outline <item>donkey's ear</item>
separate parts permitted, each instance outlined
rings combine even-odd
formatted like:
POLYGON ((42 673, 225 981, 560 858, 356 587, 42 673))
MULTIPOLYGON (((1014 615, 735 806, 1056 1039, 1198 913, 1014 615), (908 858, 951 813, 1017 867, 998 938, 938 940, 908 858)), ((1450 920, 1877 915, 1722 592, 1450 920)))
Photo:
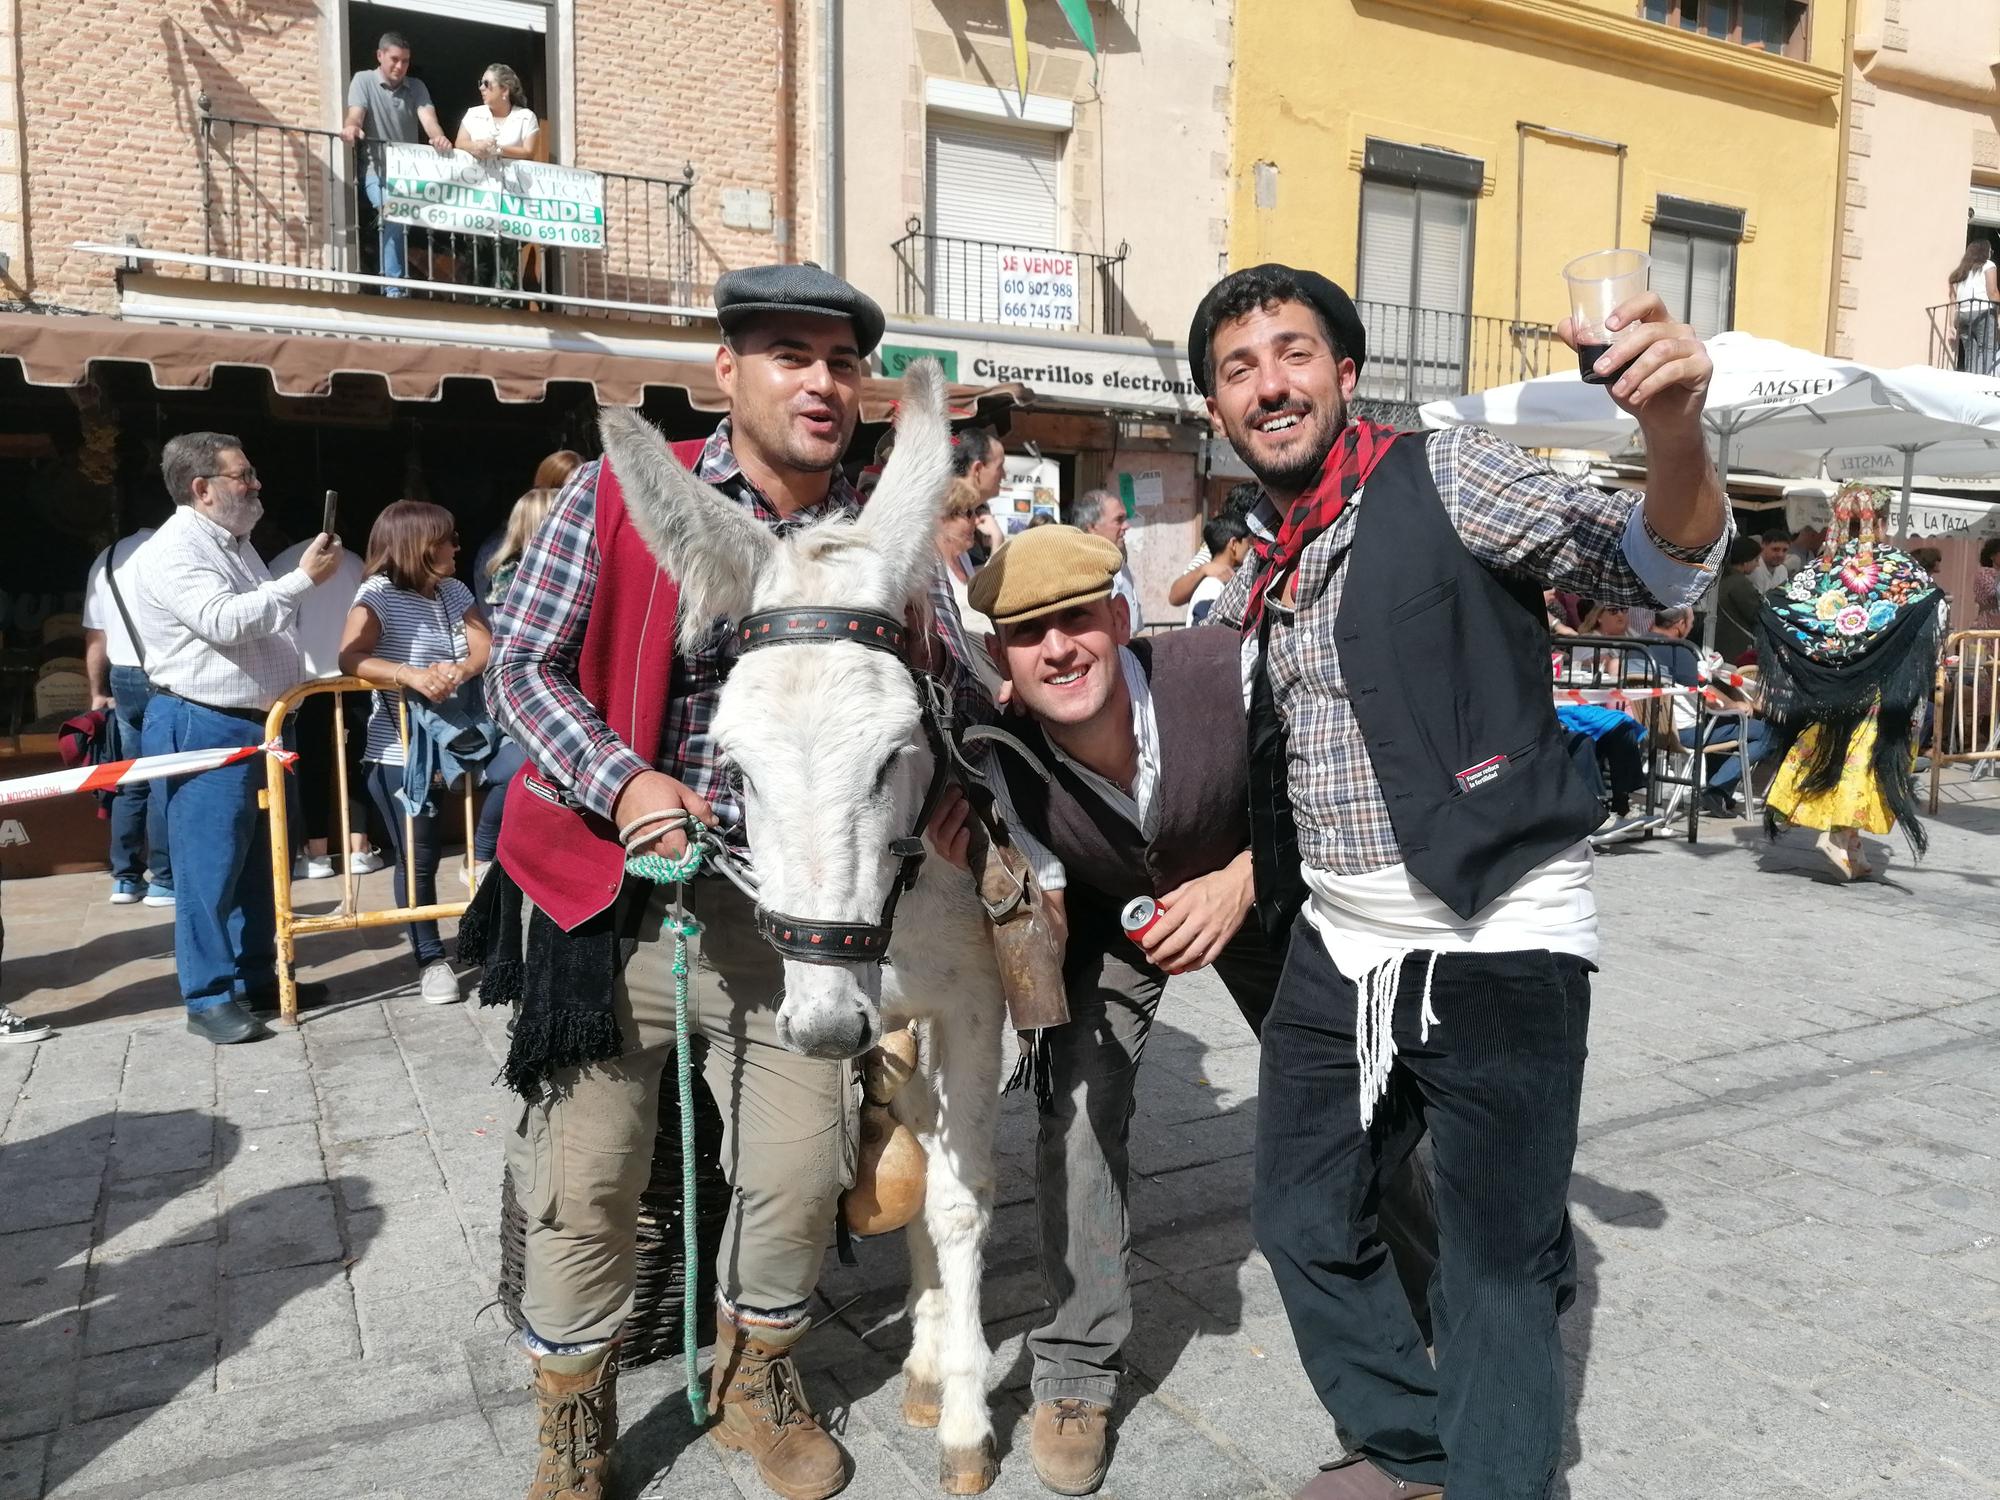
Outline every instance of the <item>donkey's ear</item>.
POLYGON ((863 514, 862 523, 878 553, 888 559, 896 585, 910 598, 920 593, 936 566, 936 526, 952 476, 952 457, 944 374, 935 358, 914 360, 906 370, 896 424, 895 444, 880 481, 863 514))
POLYGON ((774 535, 738 505, 692 475, 673 456, 659 431, 630 409, 614 407, 604 411, 600 424, 604 450, 623 490, 629 514, 642 539, 678 585, 681 646, 690 650, 704 640, 717 617, 737 618, 750 610, 756 579, 777 544, 774 535))

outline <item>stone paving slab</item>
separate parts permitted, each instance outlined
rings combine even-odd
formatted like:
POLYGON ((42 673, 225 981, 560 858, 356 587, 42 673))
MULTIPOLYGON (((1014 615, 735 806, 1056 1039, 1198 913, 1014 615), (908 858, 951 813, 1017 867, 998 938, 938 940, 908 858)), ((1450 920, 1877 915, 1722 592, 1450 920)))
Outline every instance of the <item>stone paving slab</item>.
MULTIPOLYGON (((1743 824, 1707 823, 1700 845, 1662 839, 1616 849, 1599 862, 1604 934, 1573 1202, 1581 1293, 1563 1328, 1572 1407, 1561 1488, 1575 1500, 2000 1495, 2000 906, 2000 787, 1951 780, 1926 861, 1879 840, 1884 879, 1847 888, 1800 838, 1770 846, 1743 824)), ((0 1499, 321 1500, 512 1496, 524 1486, 535 1434, 526 1365, 491 1304, 507 1097, 490 1082, 506 1043, 504 1014, 421 1005, 395 934, 310 939, 306 973, 333 986, 329 1003, 269 1043, 214 1051, 182 1028, 171 981, 171 923, 142 908, 108 908, 101 878, 10 883, 5 998, 62 1029, 54 1041, 0 1052, 0 1499)), ((1142 1072, 1134 1131, 1134 1328, 1107 1496, 1285 1497, 1337 1448, 1247 1225, 1258 1057, 1220 987, 1198 975, 1172 986, 1142 1072)), ((935 1495, 935 1435, 901 1426, 904 1255, 894 1238, 863 1244, 858 1267, 827 1265, 822 1326, 801 1361, 819 1408, 857 1461, 850 1497, 935 1495)), ((1003 1107, 985 1297, 1004 1498, 1044 1495, 1026 1459, 1027 1333, 1039 1316, 1031 1115, 1016 1097, 1003 1107)), ((695 1434, 670 1366, 624 1380, 625 1437, 613 1493, 711 1500, 762 1495, 750 1466, 695 1434)))

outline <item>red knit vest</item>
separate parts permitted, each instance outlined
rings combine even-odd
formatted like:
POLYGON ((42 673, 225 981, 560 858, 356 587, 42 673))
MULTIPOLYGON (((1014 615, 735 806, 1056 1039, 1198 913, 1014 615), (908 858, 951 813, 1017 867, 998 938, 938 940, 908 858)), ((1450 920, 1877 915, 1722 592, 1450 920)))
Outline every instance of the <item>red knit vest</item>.
MULTIPOLYGON (((649 764, 657 763, 662 745, 673 672, 678 590, 631 524, 621 489, 607 456, 597 468, 594 525, 600 567, 577 665, 577 686, 620 740, 649 764)), ((498 846, 499 862, 533 902, 568 932, 607 909, 614 901, 624 880, 624 856, 614 825, 598 814, 563 805, 554 789, 529 766, 517 774, 509 790, 498 846)), ((690 470, 700 460, 702 441, 671 444, 675 457, 690 470)))

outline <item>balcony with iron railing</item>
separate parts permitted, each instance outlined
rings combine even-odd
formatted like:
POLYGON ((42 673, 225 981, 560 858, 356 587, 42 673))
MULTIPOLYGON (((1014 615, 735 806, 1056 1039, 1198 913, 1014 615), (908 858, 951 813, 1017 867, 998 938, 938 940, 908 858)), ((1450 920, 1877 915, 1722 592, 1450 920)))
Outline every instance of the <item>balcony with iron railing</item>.
POLYGON ((1355 394, 1361 399, 1414 407, 1552 373, 1575 359, 1551 325, 1361 300, 1356 306, 1368 335, 1367 357, 1355 394))
POLYGON ((675 179, 601 170, 604 249, 534 246, 489 235, 408 226, 402 229, 403 267, 384 271, 381 213, 370 201, 366 181, 382 175, 384 142, 367 140, 350 147, 338 131, 214 115, 201 97, 198 146, 202 184, 205 273, 209 279, 334 291, 373 290, 387 295, 558 308, 572 314, 649 319, 692 305, 707 293, 697 274, 698 243, 689 207, 694 174, 691 164, 675 179))
POLYGON ((2000 374, 2000 303, 1978 300, 1967 302, 1944 302, 1925 309, 1928 343, 1927 363, 1933 368, 1962 371, 1982 375, 2000 374))
POLYGON ((1122 243, 1113 255, 929 234, 914 216, 892 246, 898 267, 897 313, 904 316, 926 316, 954 322, 997 324, 1118 335, 1126 330, 1123 274, 1129 247, 1122 243))

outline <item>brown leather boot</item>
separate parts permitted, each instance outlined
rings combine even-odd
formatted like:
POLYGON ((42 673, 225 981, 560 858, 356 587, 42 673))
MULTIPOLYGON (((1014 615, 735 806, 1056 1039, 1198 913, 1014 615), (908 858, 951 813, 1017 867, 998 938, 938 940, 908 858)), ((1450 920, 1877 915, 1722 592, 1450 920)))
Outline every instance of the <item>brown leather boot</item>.
POLYGON ((765 1485, 784 1500, 825 1500, 839 1491, 847 1481, 844 1452, 817 1423, 790 1354, 807 1325, 781 1331, 739 1327, 725 1306, 718 1304, 711 1401, 718 1419, 710 1434, 718 1445, 751 1455, 765 1485))
POLYGON ((1108 1406, 1076 1398, 1036 1402, 1031 1415, 1031 1460, 1044 1486, 1058 1495, 1081 1496, 1094 1493, 1102 1484, 1107 1469, 1108 1406))
POLYGON ((535 1476, 527 1492, 527 1500, 602 1500, 609 1453, 617 1434, 616 1389, 616 1341, 586 1354, 541 1356, 534 1358, 539 1454, 535 1476))

